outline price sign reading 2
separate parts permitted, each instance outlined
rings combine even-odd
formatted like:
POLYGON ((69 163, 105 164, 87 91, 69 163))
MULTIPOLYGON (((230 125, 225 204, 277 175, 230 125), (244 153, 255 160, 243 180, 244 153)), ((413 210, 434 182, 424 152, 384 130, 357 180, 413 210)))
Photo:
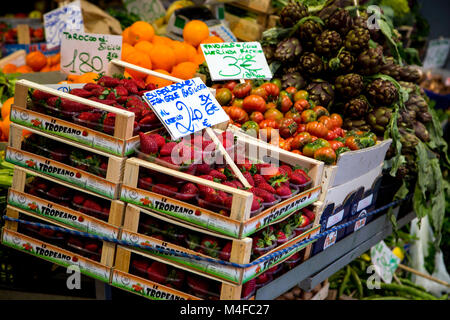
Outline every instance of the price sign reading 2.
POLYGON ((187 132, 193 133, 194 131, 194 125, 193 121, 200 120, 203 118, 201 111, 196 109, 194 110, 186 105, 183 101, 179 101, 177 102, 176 103, 176 107, 180 112, 180 116, 181 114, 180 120, 183 120, 183 123, 179 121, 174 124, 181 134, 189 133, 187 132), (183 114, 187 115, 185 118, 183 114))
POLYGON ((77 49, 75 49, 71 62, 62 67, 67 68, 73 67, 70 71, 74 73, 77 72, 85 73, 90 72, 95 72, 99 73, 103 68, 103 61, 99 56, 95 56, 91 57, 90 53, 86 52, 80 52, 79 54, 77 49), (78 68, 78 70, 75 69, 78 68))

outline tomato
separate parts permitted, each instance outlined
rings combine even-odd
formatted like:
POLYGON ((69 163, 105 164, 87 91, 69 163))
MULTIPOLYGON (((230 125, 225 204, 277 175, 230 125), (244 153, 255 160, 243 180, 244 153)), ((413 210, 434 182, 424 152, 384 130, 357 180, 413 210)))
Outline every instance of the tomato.
POLYGON ((292 101, 287 94, 285 95, 281 95, 281 93, 278 99, 278 107, 280 111, 284 113, 288 112, 291 107, 292 107, 293 103, 292 101))
POLYGON ((297 149, 293 150, 291 148, 291 152, 296 154, 303 155, 303 153, 299 150, 295 150, 297 149))
POLYGON ((285 89, 286 91, 287 92, 293 96, 294 96, 294 95, 297 91, 298 90, 294 87, 289 87, 285 89))
POLYGON ((277 109, 275 108, 269 108, 271 109, 267 109, 267 110, 264 114, 265 119, 270 120, 272 120, 281 121, 281 120, 283 117, 283 113, 277 109))
POLYGON ((267 110, 270 109, 274 108, 275 110, 277 107, 277 105, 273 102, 269 102, 266 104, 267 110))
POLYGON ((260 96, 266 101, 268 97, 268 95, 265 89, 261 87, 256 87, 258 88, 253 88, 250 93, 252 95, 256 95, 260 96))
POLYGON ((279 128, 279 122, 275 120, 271 119, 266 119, 262 121, 259 124, 260 129, 267 128, 267 127, 271 127, 277 129, 279 128))
POLYGON ((273 100, 277 98, 280 92, 280 89, 276 84, 268 82, 263 84, 260 87, 264 89, 267 95, 267 100, 273 100))
POLYGON ((255 111, 250 114, 250 120, 255 121, 253 122, 260 123, 263 119, 264 121, 264 116, 261 112, 255 111))
POLYGON ((299 125, 298 123, 298 127, 297 131, 298 133, 305 132, 306 130, 306 125, 302 123, 300 123, 299 125))
POLYGON ((233 80, 232 81, 228 81, 227 83, 222 86, 226 88, 227 88, 231 91, 233 91, 233 90, 237 84, 237 82, 233 80))
POLYGON ((328 130, 324 124, 317 121, 313 121, 306 124, 306 131, 310 133, 312 135, 316 135, 314 136, 325 138, 328 132, 328 130))
POLYGON ((330 143, 332 149, 334 150, 338 150, 337 149, 345 146, 343 142, 335 140, 332 140, 328 142, 330 143))
POLYGON ((346 138, 345 142, 345 146, 349 148, 351 150, 358 150, 360 149, 360 145, 358 141, 358 138, 354 136, 350 136, 346 138))
POLYGON ((320 118, 322 116, 328 116, 330 115, 327 109, 321 106, 315 106, 313 109, 317 116, 317 118, 320 118))
POLYGON ((297 136, 296 135, 292 141, 291 146, 292 149, 300 149, 304 147, 307 144, 311 142, 311 135, 307 132, 301 132, 303 133, 299 133, 297 136))
POLYGON ((277 129, 271 127, 261 128, 260 126, 259 135, 259 139, 269 143, 273 140, 280 139, 279 137, 279 133, 277 129))
POLYGON ((246 121, 241 127, 244 131, 252 135, 253 136, 257 137, 259 132, 259 126, 256 122, 252 121, 246 121))
POLYGON ((210 87, 217 90, 223 87, 222 84, 214 84, 210 87))
POLYGON ((311 122, 316 120, 316 115, 314 111, 310 109, 308 110, 306 110, 301 113, 302 122, 305 123, 311 122))
POLYGON ((248 112, 257 111, 261 112, 265 112, 266 110, 266 103, 264 99, 260 96, 252 94, 244 98, 243 103, 243 109, 248 112))
POLYGON ((348 151, 352 151, 349 148, 344 146, 345 147, 339 147, 339 148, 335 150, 337 157, 341 154, 348 151))
POLYGON ((216 91, 216 95, 215 97, 221 106, 226 106, 231 102, 232 98, 232 92, 227 88, 221 88, 216 91))
POLYGON ((300 100, 295 100, 294 107, 298 112, 302 112, 310 108, 310 105, 308 101, 304 99, 298 99, 300 100))
POLYGON ((338 136, 333 130, 329 130, 325 138, 327 140, 333 140, 337 138, 338 136))
POLYGON ((288 138, 290 137, 296 132, 297 128, 297 124, 293 119, 289 118, 285 118, 281 120, 279 129, 280 131, 280 136, 284 138, 288 138))
POLYGON ((241 124, 247 121, 248 121, 248 115, 246 111, 241 108, 234 106, 230 106, 232 107, 227 108, 227 113, 232 120, 241 124))
POLYGON ((337 129, 336 127, 333 131, 340 137, 344 137, 346 133, 347 132, 343 129, 339 127, 337 129))
POLYGON ((316 142, 314 141, 318 140, 318 137, 316 136, 311 136, 311 142, 316 142))
POLYGON ((273 78, 275 79, 272 79, 271 83, 276 84, 280 91, 282 87, 281 80, 277 78, 273 78))
POLYGON ((334 113, 330 115, 330 118, 334 124, 334 126, 335 128, 340 127, 342 127, 343 121, 342 117, 338 114, 336 113, 334 113))
POLYGON ((320 138, 319 138, 315 141, 313 141, 322 147, 329 147, 331 146, 329 142, 327 140, 320 138))
POLYGON ((336 160, 336 154, 334 150, 330 147, 321 147, 314 152, 314 159, 325 162, 325 164, 333 164, 336 160))
POLYGON ((316 150, 317 150, 322 147, 321 146, 317 144, 314 143, 316 142, 312 142, 305 145, 302 150, 303 155, 307 156, 308 157, 313 157, 316 150))
POLYGON ((237 106, 235 107, 243 108, 243 99, 234 99, 232 103, 232 106, 237 106))
POLYGON ((299 99, 305 100, 307 99, 309 95, 307 91, 305 90, 301 90, 297 91, 294 95, 294 101, 296 101, 301 100, 299 99))
POLYGON ((318 120, 321 124, 322 122, 328 130, 333 130, 335 128, 334 125, 334 124, 329 116, 322 115, 318 120))
POLYGON ((279 147, 282 149, 289 151, 291 150, 291 146, 287 138, 286 140, 281 138, 279 140, 279 147))
POLYGON ((236 98, 243 98, 250 94, 250 92, 252 88, 251 84, 247 82, 243 83, 240 83, 235 86, 232 91, 234 94, 236 98))
POLYGON ((301 114, 294 109, 292 108, 283 116, 286 118, 291 118, 298 124, 300 124, 302 120, 301 118, 301 114))

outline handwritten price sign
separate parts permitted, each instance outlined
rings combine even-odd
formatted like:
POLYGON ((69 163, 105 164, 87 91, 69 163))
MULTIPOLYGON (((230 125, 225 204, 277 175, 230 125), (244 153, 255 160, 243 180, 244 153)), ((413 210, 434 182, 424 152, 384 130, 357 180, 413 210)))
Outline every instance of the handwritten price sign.
POLYGON ((63 38, 61 46, 61 68, 63 72, 73 74, 83 74, 89 72, 101 73, 106 71, 108 63, 113 59, 121 58, 122 36, 112 35, 91 34, 76 32, 63 32, 63 38))
POLYGON ((272 75, 266 60, 260 42, 226 42, 228 43, 201 44, 202 50, 209 68, 210 74, 213 81, 237 79, 271 79, 272 75))
POLYGON ((371 256, 371 260, 375 267, 376 273, 382 278, 385 283, 391 283, 393 275, 398 266, 401 260, 395 255, 392 252, 386 245, 383 240, 379 243, 371 248, 370 252, 371 256))
POLYGON ((51 11, 43 15, 44 20, 44 24, 47 47, 49 49, 57 47, 61 44, 62 37, 62 33, 67 30, 83 32, 84 30, 83 18, 81 8, 80 1, 75 1, 67 5, 51 11))
POLYGON ((147 92, 143 96, 170 134, 172 139, 176 140, 201 130, 223 122, 230 121, 228 116, 200 78, 194 78, 155 90, 147 92))

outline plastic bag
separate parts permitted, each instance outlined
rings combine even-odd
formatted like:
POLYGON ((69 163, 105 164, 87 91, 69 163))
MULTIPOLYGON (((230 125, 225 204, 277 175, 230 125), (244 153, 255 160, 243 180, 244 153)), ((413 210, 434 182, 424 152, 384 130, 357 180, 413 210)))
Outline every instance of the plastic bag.
MULTIPOLYGON (((425 259, 428 254, 428 245, 434 241, 433 233, 429 222, 428 217, 423 217, 421 223, 421 228, 418 227, 418 218, 414 219, 411 223, 411 229, 410 234, 416 236, 419 240, 415 241, 410 247, 411 261, 411 267, 416 270, 425 274, 430 275, 425 268, 425 259)), ((427 279, 413 274, 411 280, 417 285, 421 286, 434 295, 440 297, 441 295, 450 293, 450 288, 433 281, 427 279)), ((431 276, 440 280, 450 283, 450 277, 446 269, 444 262, 442 251, 440 250, 435 253, 435 268, 433 273, 431 276)))

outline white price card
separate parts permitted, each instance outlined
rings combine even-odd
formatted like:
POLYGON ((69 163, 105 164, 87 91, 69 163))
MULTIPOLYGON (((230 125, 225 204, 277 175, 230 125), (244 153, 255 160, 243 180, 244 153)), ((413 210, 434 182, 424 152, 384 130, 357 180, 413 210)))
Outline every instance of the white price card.
POLYGON ((46 38, 47 48, 50 49, 57 47, 61 44, 62 36, 62 32, 66 30, 77 31, 83 32, 84 30, 83 18, 82 14, 80 1, 75 1, 68 4, 57 9, 51 11, 43 15, 44 20, 45 36, 46 38))
POLYGON ((173 140, 178 139, 214 125, 225 122, 230 120, 228 116, 207 87, 200 78, 194 78, 158 89, 146 92, 143 97, 151 107, 170 134, 173 140))
POLYGON ((442 68, 445 64, 450 48, 450 39, 436 39, 430 41, 428 47, 425 58, 422 66, 426 69, 433 68, 442 68))
POLYGON ((64 31, 62 35, 61 52, 61 70, 68 74, 76 74, 80 75, 89 72, 101 73, 107 71, 107 67, 109 62, 114 59, 120 59, 122 46, 122 36, 115 35, 93 34, 69 31, 64 31))
POLYGON ((371 260, 375 268, 376 273, 381 277, 383 281, 387 283, 391 283, 392 279, 394 273, 401 261, 397 256, 392 253, 392 252, 382 240, 378 244, 371 248, 370 252, 371 256, 371 260))
POLYGON ((128 12, 135 14, 145 21, 149 22, 153 22, 158 19, 164 16, 166 11, 162 3, 158 0, 123 0, 124 5, 128 12))
POLYGON ((202 44, 200 45, 206 60, 212 80, 215 81, 237 79, 271 79, 272 75, 260 43, 258 42, 223 42, 225 43, 202 44))

